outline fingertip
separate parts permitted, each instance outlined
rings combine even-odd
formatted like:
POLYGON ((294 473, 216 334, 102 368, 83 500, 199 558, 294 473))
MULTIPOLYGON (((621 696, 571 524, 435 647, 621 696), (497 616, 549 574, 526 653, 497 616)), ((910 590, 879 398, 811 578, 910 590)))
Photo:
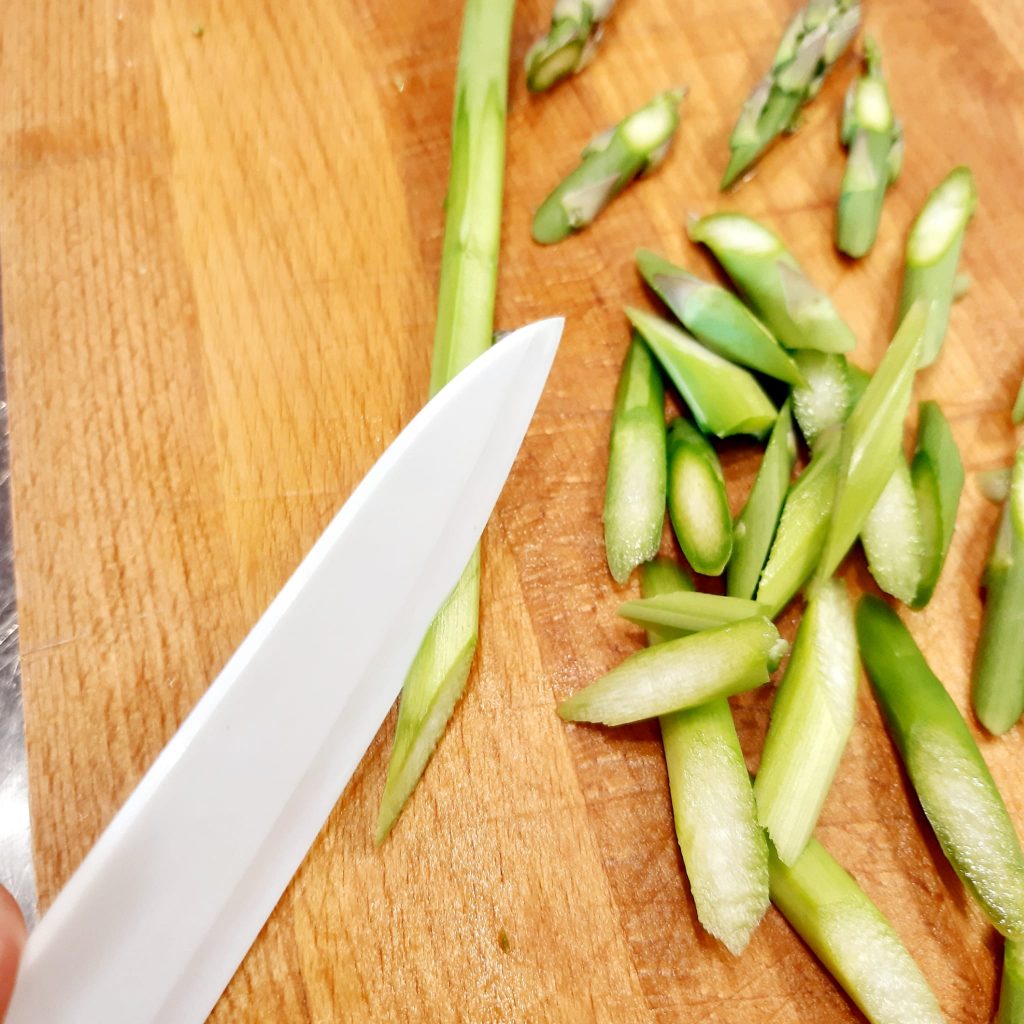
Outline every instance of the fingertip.
POLYGON ((5 1014, 10 1001, 22 953, 27 937, 27 931, 22 914, 14 898, 7 890, 0 888, 0 1020, 5 1014))

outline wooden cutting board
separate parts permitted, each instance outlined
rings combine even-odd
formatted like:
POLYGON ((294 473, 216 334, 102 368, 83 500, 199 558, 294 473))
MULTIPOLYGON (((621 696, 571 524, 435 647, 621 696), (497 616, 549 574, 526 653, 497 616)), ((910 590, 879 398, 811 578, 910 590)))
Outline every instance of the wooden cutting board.
MULTIPOLYGON (((343 499, 426 396, 461 4, 453 0, 288 0, 7 1, 0 13, 0 224, 21 631, 37 869, 45 907, 343 499)), ((918 395, 942 401, 970 471, 1006 462, 1014 443, 1007 412, 1024 368, 1024 222, 1020 216, 1024 114, 1024 7, 990 0, 867 0, 867 24, 885 51, 895 106, 907 129, 906 172, 888 200, 876 251, 855 267, 838 260, 829 242, 842 164, 836 119, 854 63, 845 59, 808 113, 803 130, 764 160, 754 180, 726 199, 716 193, 730 128, 744 96, 767 63, 792 4, 787 0, 622 0, 597 61, 582 77, 539 99, 526 95, 520 61, 549 14, 543 0, 529 0, 517 11, 498 327, 564 312, 569 325, 551 382, 485 542, 482 644, 468 691, 399 828, 381 851, 370 842, 393 726, 390 719, 213 1016, 216 1021, 842 1022, 861 1018, 774 910, 739 960, 699 931, 676 847, 657 732, 650 724, 616 731, 563 725, 553 705, 637 647, 641 635, 614 615, 634 586, 616 588, 605 569, 600 516, 612 391, 628 337, 622 305, 644 301, 630 257, 643 244, 704 272, 710 267, 681 229, 687 212, 742 209, 779 229, 861 338, 854 360, 873 368, 891 331, 905 229, 931 187, 958 161, 972 164, 982 200, 964 251, 974 287, 955 309, 943 360, 919 378, 918 395), (530 214, 592 134, 678 82, 691 86, 674 151, 662 171, 618 200, 593 229, 552 249, 530 243, 530 214)), ((856 728, 818 834, 894 922, 954 1022, 987 1022, 994 1004, 998 945, 931 840, 865 686, 856 728)), ((946 574, 929 609, 906 617, 933 664, 963 709, 981 610, 978 585, 996 514, 969 478, 946 574)), ((1024 832, 1021 734, 981 745, 1024 832)), ((769 688, 734 701, 745 749, 754 768, 772 696, 769 688)), ((755 446, 730 441, 723 457, 738 505, 756 469, 755 446)), ((858 556, 847 571, 856 588, 870 585, 858 556)))

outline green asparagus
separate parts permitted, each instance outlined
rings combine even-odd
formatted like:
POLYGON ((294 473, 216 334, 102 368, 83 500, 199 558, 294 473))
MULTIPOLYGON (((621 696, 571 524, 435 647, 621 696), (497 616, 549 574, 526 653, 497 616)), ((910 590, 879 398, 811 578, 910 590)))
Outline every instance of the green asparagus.
POLYGON ((854 724, 859 671, 853 616, 844 582, 832 580, 815 588, 799 628, 791 657, 776 695, 755 786, 760 823, 765 827, 783 864, 792 865, 800 857, 815 827, 854 724))
POLYGON ((842 141, 849 151, 847 166, 841 187, 837 220, 837 243, 839 250, 855 259, 864 256, 875 242, 886 191, 899 175, 903 157, 903 134, 901 124, 895 119, 885 81, 882 74, 880 52, 872 39, 865 43, 865 70, 863 76, 852 84, 847 94, 841 131, 842 141))
POLYGON ((665 372, 677 387, 702 431, 721 437, 747 433, 760 437, 770 429, 776 418, 777 411, 755 378, 747 371, 713 353, 683 331, 661 318, 640 310, 628 308, 626 312, 633 325, 645 340, 665 372))
POLYGON ((639 249, 636 254, 637 265, 643 278, 685 327, 704 345, 720 356, 793 385, 804 383, 794 362, 764 325, 730 292, 718 285, 702 280, 646 249, 639 249))
MULTIPOLYGON (((701 925, 736 955, 744 949, 768 904, 767 847, 763 832, 757 824, 753 793, 727 699, 721 698, 698 707, 665 715, 660 718, 677 837, 701 925)), ((671 561, 660 559, 643 567, 641 586, 647 602, 704 595, 692 595, 692 583, 671 561)), ((667 638, 662 630, 648 632, 651 645, 667 638)))
POLYGON ((973 681, 973 705, 979 721, 993 734, 1000 735, 1012 728, 1024 712, 1024 529, 1021 522, 1024 503, 1021 488, 1024 483, 1024 445, 1015 461, 1008 500, 1005 504, 985 573, 986 605, 974 666, 973 681))
POLYGON ((795 461, 796 445, 788 400, 780 410, 748 500, 736 520, 733 532, 733 553, 727 568, 727 592, 730 597, 749 598, 754 594, 777 529, 795 461))
POLYGON ((845 357, 837 353, 824 353, 811 350, 795 352, 795 360, 805 381, 803 386, 794 387, 792 394, 794 413, 804 439, 811 448, 823 431, 845 422, 854 404, 849 364, 845 357))
POLYGON ((944 1024, 944 1019, 933 992, 889 922, 851 876, 832 858, 825 848, 812 837, 800 858, 788 868, 769 846, 770 899, 872 1024, 944 1024))
POLYGON ((1005 945, 1001 986, 998 1010, 995 1024, 1024 1024, 1024 942, 1008 940, 1005 945))
POLYGON ((885 718, 925 814, 948 860, 993 925, 1008 938, 1024 939, 1024 856, 1013 823, 985 762, 963 718, 939 679, 934 675, 902 621, 879 598, 863 597, 857 610, 857 629, 861 655, 885 718))
POLYGON ((655 557, 660 544, 666 505, 666 442, 663 387, 660 372, 644 342, 634 337, 627 353, 616 393, 611 435, 604 512, 604 529, 608 564, 614 580, 623 583, 636 566, 655 557))
POLYGON ((668 480, 667 497, 670 520, 685 557, 694 570, 705 575, 718 575, 724 570, 732 551, 732 523, 721 465, 713 448, 699 431, 684 419, 678 417, 670 427, 668 435, 668 480))
MULTIPOLYGON (((466 0, 455 89, 451 157, 437 317, 430 385, 432 395, 491 345, 502 207, 509 56, 514 0, 466 0)), ((479 557, 474 555, 461 580, 443 605, 425 637, 403 686, 394 742, 376 830, 377 843, 382 842, 395 823, 433 751, 468 678, 477 640, 479 609, 479 557)))
POLYGON ((745 103, 729 141, 731 156, 721 184, 722 191, 729 188, 760 156, 780 134, 796 130, 802 108, 818 93, 825 77, 855 35, 860 21, 860 0, 810 0, 788 24, 767 75, 759 82, 745 103))
POLYGON ((1024 422, 1024 381, 1021 382, 1012 410, 1011 416, 1013 423, 1018 425, 1024 422))
POLYGON ((925 541, 922 523, 922 513, 916 495, 910 467, 903 454, 898 453, 894 471, 865 518, 860 534, 869 570, 880 589, 908 605, 913 603, 921 586, 925 553, 925 541))
POLYGON ((921 367, 927 366, 934 362, 941 350, 947 329, 960 253, 967 225, 973 214, 977 200, 973 176, 967 167, 957 167, 932 191, 912 227, 907 242, 905 258, 906 263, 898 314, 901 320, 916 301, 923 300, 929 303, 928 321, 921 353, 921 367))
POLYGON ((563 719, 618 725, 655 717, 755 688, 764 684, 788 649, 771 622, 761 616, 713 629, 672 640, 633 654, 618 667, 563 702, 558 710, 563 719))
POLYGON ((698 592, 677 587, 670 592, 664 592, 643 599, 624 602, 619 609, 619 616, 649 629, 654 629, 663 640, 669 639, 761 615, 763 611, 757 603, 751 600, 698 592))
POLYGON ((591 59, 603 32, 604 23, 611 14, 615 0, 556 0, 548 33, 536 41, 527 53, 525 64, 528 89, 533 92, 540 92, 548 89, 562 79, 582 70, 591 59))
POLYGON ((858 535, 867 517, 892 475, 900 456, 903 438, 903 428, 919 358, 928 311, 923 303, 916 303, 907 314, 874 375, 844 425, 835 498, 827 536, 818 567, 818 579, 822 581, 831 577, 858 535))
POLYGON ((853 348, 856 340, 851 330, 839 315, 828 296, 814 285, 776 234, 752 218, 736 213, 718 213, 691 222, 689 229, 690 239, 708 246, 752 308, 783 345, 791 349, 814 349, 827 352, 845 352, 853 348))
POLYGON ((658 95, 650 102, 627 117, 615 127, 596 136, 582 152, 580 165, 554 189, 536 212, 533 223, 533 239, 542 244, 551 244, 590 224, 605 207, 634 179, 651 173, 664 161, 679 123, 679 107, 685 93, 684 89, 673 89, 658 95))

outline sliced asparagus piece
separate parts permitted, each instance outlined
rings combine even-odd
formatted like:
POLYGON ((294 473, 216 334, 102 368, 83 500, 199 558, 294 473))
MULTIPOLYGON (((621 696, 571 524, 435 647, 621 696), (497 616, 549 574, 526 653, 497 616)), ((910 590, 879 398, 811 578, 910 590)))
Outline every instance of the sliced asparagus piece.
POLYGON ((789 401, 780 410, 749 497, 734 526, 733 553, 727 569, 727 592, 730 597, 749 598, 754 594, 777 529, 790 481, 796 452, 789 401))
POLYGON ((765 614, 774 619, 810 577, 818 563, 827 534, 835 495, 840 453, 840 433, 838 428, 833 428, 822 436, 807 468, 790 488, 767 562, 762 573, 755 599, 766 609, 765 614))
POLYGON ((907 314, 881 362, 844 426, 835 499, 827 536, 818 567, 818 580, 830 578, 858 535, 868 515, 891 477, 900 456, 903 440, 903 429, 928 315, 924 303, 916 303, 907 314))
POLYGON ((915 608, 922 608, 929 602, 939 579, 952 539, 965 476, 961 457, 947 420, 936 402, 927 401, 920 404, 916 451, 911 470, 923 536, 923 552, 921 577, 917 592, 910 603, 915 608))
POLYGON ((775 699, 755 786, 760 823, 766 828, 781 861, 790 866, 800 857, 815 827, 854 724, 859 670, 853 615, 844 582, 832 580, 815 589, 799 627, 792 654, 775 699))
POLYGON ((636 254, 638 268, 645 281, 687 329, 704 345, 722 357, 794 385, 804 383, 794 362, 767 328, 730 292, 718 285, 702 280, 646 249, 639 249, 636 254))
POLYGON ((921 366, 927 366, 934 362, 940 353, 947 329, 959 258, 966 228, 976 206, 977 196, 972 174, 967 167, 957 167, 932 191, 912 227, 907 242, 905 258, 906 263, 898 314, 901 320, 917 300, 924 300, 929 303, 928 321, 921 356, 921 366))
POLYGON ((639 338, 634 337, 627 352, 617 388, 612 423, 604 512, 604 528, 607 558, 610 571, 616 582, 625 582, 634 568, 657 554, 661 539, 666 504, 666 441, 663 386, 660 372, 647 347, 639 338))
POLYGON ((730 159, 720 186, 722 190, 729 188, 780 134, 795 131, 802 107, 817 94, 827 73, 855 35, 861 18, 859 0, 810 0, 787 25, 768 73, 757 85, 746 101, 730 138, 730 159))
MULTIPOLYGON (((671 559, 664 556, 659 556, 643 566, 641 570, 641 591, 644 600, 671 595, 692 594, 696 593, 692 577, 671 559)), ((653 623, 644 623, 647 642, 649 647, 679 637, 679 631, 671 628, 663 628, 653 623)), ((619 611, 621 616, 626 605, 640 604, 640 601, 624 602, 619 611)), ((718 622, 714 624, 723 626, 724 622, 718 622)))
POLYGON ((1024 712, 1024 531, 1021 527, 1021 516, 1014 513, 1014 504, 1021 512, 1021 484, 1024 480, 1022 462, 1023 446, 1015 462, 1009 497, 1005 505, 985 572, 986 606, 974 663, 972 696, 975 712, 980 722, 993 734, 1001 735, 1014 726, 1024 712))
POLYGON ((688 562, 695 571, 707 575, 719 575, 724 569, 732 552, 732 523, 721 465, 714 450, 701 433, 683 418, 677 418, 670 427, 668 435, 668 507, 673 529, 688 562))
POLYGON ((527 85, 531 92, 545 91, 564 78, 582 70, 591 59, 603 32, 604 23, 611 14, 615 0, 556 0, 548 32, 532 45, 525 59, 527 85))
POLYGON ((720 213, 707 216, 690 223, 689 230, 690 239, 708 246, 752 308, 785 347, 792 349, 814 349, 827 352, 846 352, 854 347, 856 338, 838 313, 828 296, 814 285, 776 234, 752 218, 736 213, 720 213))
POLYGON ((841 188, 837 220, 837 247, 844 253, 855 258, 863 257, 875 243, 886 189, 899 177, 903 152, 903 129, 894 116, 886 84, 882 74, 880 51, 873 40, 867 39, 865 46, 864 75, 851 85, 847 95, 841 132, 843 144, 849 149, 848 161, 841 188))
POLYGON ((918 967, 888 921, 850 875, 831 856, 813 837, 796 863, 788 868, 770 848, 769 860, 771 900, 872 1024, 945 1024, 936 999, 918 967))
MULTIPOLYGON (((455 89, 451 162, 431 382, 431 395, 491 345, 503 192, 507 91, 513 0, 466 0, 455 89)), ((430 757, 467 680, 477 641, 479 605, 479 561, 475 555, 464 575, 439 612, 424 639, 403 686, 394 743, 378 819, 376 838, 381 843, 390 831, 430 757)))
POLYGON ((663 640, 717 627, 763 614, 762 608, 755 601, 681 589, 677 587, 673 591, 622 603, 619 609, 620 616, 643 627, 656 630, 663 640))
POLYGON ((900 452, 894 471, 865 519, 860 535, 870 572, 880 589, 908 605, 913 603, 922 585, 926 545, 921 514, 910 467, 900 452))
POLYGON ((923 809, 948 860, 994 926, 1009 938, 1024 939, 1024 856, 1011 819, 984 760, 960 712, 926 662, 909 632, 894 612, 877 597, 863 597, 857 610, 857 629, 861 655, 887 723, 923 809))
POLYGON ((563 719, 618 725, 655 717, 755 688, 764 684, 785 653, 787 646, 771 622, 761 616, 666 642, 633 654, 614 670, 575 694, 560 705, 558 710, 563 719))
POLYGON ((660 94, 608 131, 601 133, 582 152, 580 165, 548 196, 537 211, 533 223, 533 239, 542 244, 551 244, 590 224, 605 207, 633 180, 656 169, 664 161, 679 123, 679 106, 685 93, 684 89, 674 89, 660 94))
POLYGON ((1013 423, 1018 425, 1024 422, 1024 381, 1022 381, 1013 406, 1011 416, 1013 423))
POLYGON ((627 308, 626 313, 633 325, 645 340, 665 372, 677 387, 702 431, 721 437, 747 433, 760 437, 770 429, 776 418, 777 411, 761 387, 750 373, 713 353, 683 331, 661 318, 637 309, 627 308))
POLYGON ((845 422, 853 405, 852 388, 848 363, 845 357, 836 353, 825 353, 806 350, 795 353, 795 360, 804 378, 805 384, 794 388, 792 394, 794 413, 802 434, 808 445, 813 447, 817 438, 826 430, 845 422))
MULTIPOLYGON (((727 700, 722 698, 699 707, 662 716, 660 722, 669 777, 676 832, 700 922, 708 932, 721 940, 735 954, 741 953, 768 905, 767 845, 762 831, 757 824, 753 793, 727 700)), ((691 596, 692 582, 671 561, 660 559, 643 567, 642 590, 647 602, 691 596)), ((667 638, 662 630, 648 631, 649 644, 667 638)))
POLYGON ((998 468, 977 472, 976 477, 979 488, 984 497, 995 504, 1001 504, 1008 498, 1010 491, 1011 470, 1007 468, 998 468))
POLYGON ((1001 986, 998 1010, 995 1024, 1024 1024, 1024 942, 1008 940, 1005 945, 1001 986))

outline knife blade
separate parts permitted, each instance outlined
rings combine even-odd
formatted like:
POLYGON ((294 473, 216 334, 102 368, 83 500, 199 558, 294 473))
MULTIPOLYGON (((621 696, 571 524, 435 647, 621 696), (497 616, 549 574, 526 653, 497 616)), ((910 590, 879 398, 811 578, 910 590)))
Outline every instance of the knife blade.
POLYGON ((521 444, 547 377, 562 332, 562 320, 545 320, 515 332, 471 364, 422 409, 364 478, 173 737, 47 911, 28 941, 7 1024, 187 1024, 204 1021, 304 857, 395 699, 423 634, 476 545, 521 444))

